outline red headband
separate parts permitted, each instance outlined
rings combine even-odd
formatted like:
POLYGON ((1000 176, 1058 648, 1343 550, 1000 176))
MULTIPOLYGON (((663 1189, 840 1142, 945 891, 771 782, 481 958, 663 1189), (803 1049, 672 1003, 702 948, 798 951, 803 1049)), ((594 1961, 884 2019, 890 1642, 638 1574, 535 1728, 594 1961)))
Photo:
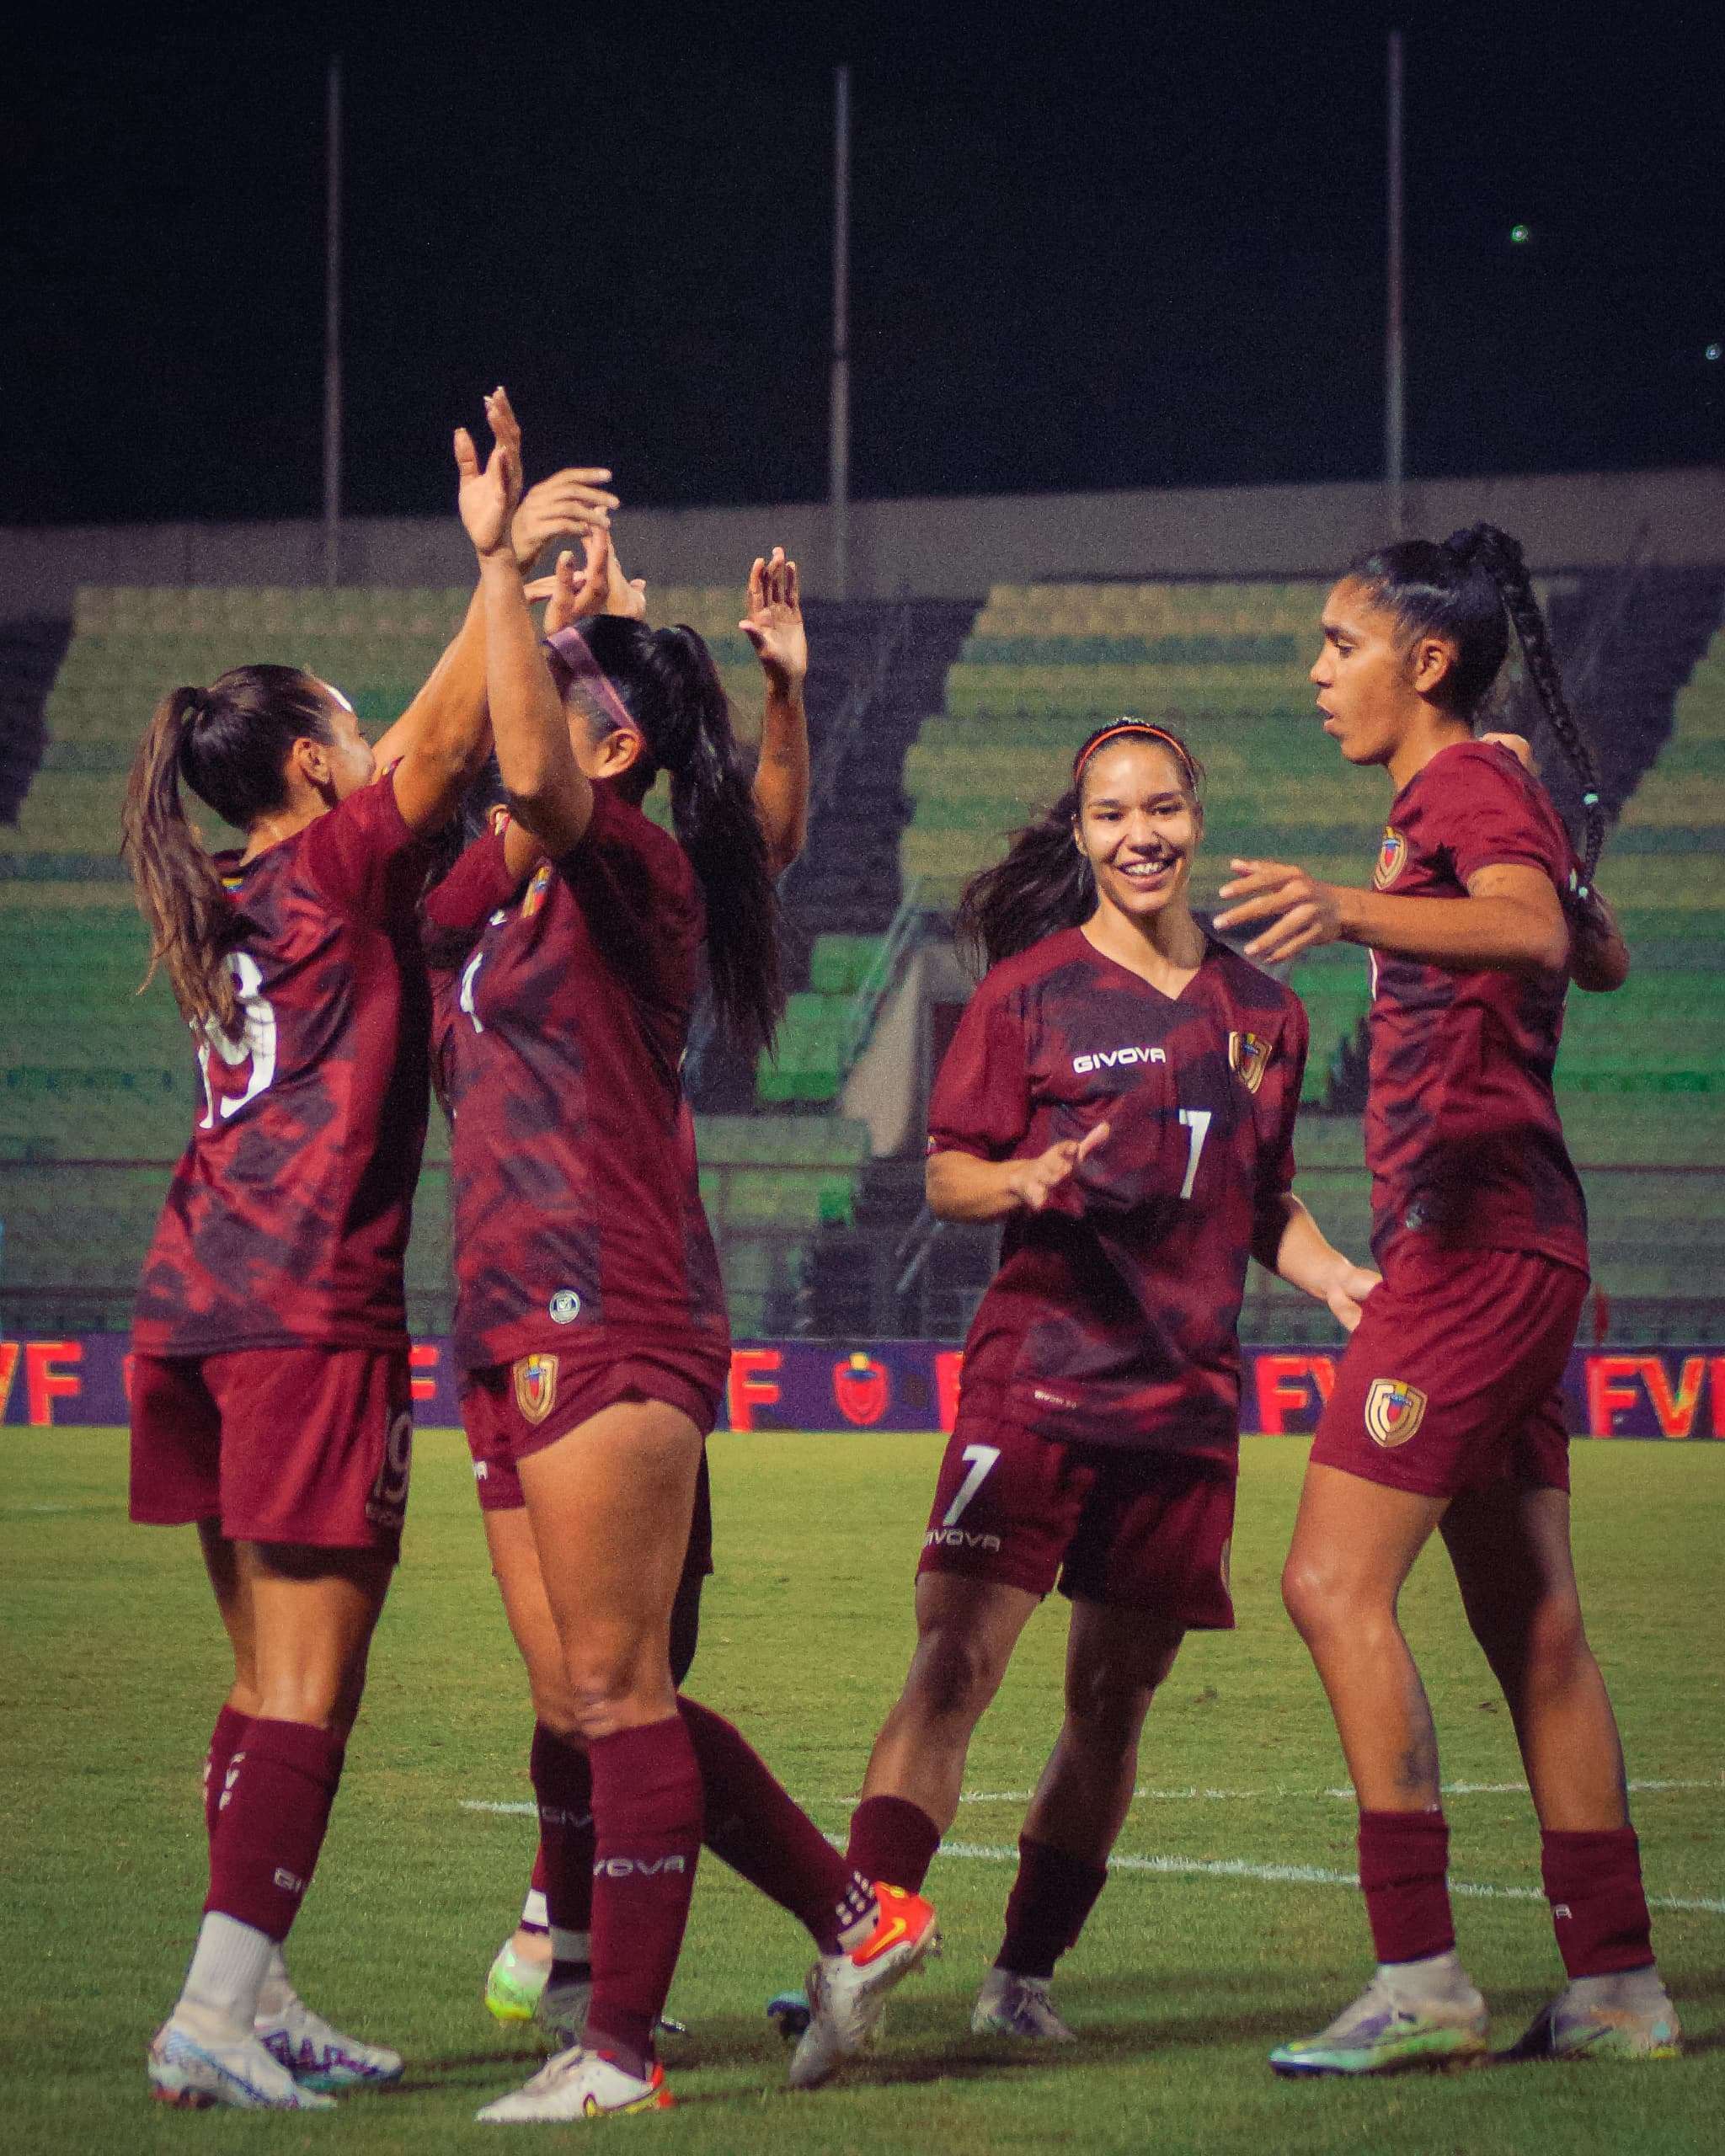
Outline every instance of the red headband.
POLYGON ((645 741, 644 728, 629 712, 576 627, 559 630, 546 641, 545 650, 560 696, 573 684, 578 684, 618 727, 645 741))
POLYGON ((1163 728, 1147 722, 1124 719, 1100 732, 1078 752, 1074 763, 1072 778, 1075 787, 1080 782, 1083 769, 1097 750, 1128 734, 1147 735, 1163 742, 1175 752, 1189 786, 1195 782, 1190 755, 1178 739, 1163 728))

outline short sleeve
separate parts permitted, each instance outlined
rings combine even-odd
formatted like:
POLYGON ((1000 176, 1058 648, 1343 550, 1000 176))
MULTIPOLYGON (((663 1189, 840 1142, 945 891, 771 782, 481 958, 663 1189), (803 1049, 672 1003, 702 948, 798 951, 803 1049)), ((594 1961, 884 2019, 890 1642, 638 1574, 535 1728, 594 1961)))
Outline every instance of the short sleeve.
POLYGON ((1294 1001, 1286 1011, 1255 1107, 1259 1117, 1261 1134, 1254 1197, 1253 1253, 1266 1267, 1273 1266, 1295 1174, 1294 1139, 1309 1047, 1310 1025, 1304 1006, 1294 1001))
POLYGON ((499 830, 485 833, 465 847, 445 877, 427 894, 422 905, 422 921, 428 959, 433 965, 453 963, 453 956, 467 947, 492 914, 511 900, 520 879, 511 876, 506 862, 504 833, 499 830))
POLYGON ((987 1161, 1010 1157, 1030 1129, 1032 1107, 1023 1022, 1005 997, 991 990, 985 979, 964 1011, 936 1081, 930 1105, 928 1149, 931 1154, 959 1150, 987 1161))
POLYGON ((307 827, 299 845, 298 871, 328 903, 360 917, 382 921, 396 914, 410 912, 427 859, 426 842, 403 818, 390 776, 387 775, 360 788, 307 827))
POLYGON ((1524 771, 1509 752, 1486 744, 1454 753, 1431 771, 1436 798, 1427 808, 1429 838, 1448 848, 1458 881, 1464 884, 1486 867, 1513 865, 1534 867, 1562 889, 1567 878, 1568 846, 1556 814, 1539 782, 1524 771))

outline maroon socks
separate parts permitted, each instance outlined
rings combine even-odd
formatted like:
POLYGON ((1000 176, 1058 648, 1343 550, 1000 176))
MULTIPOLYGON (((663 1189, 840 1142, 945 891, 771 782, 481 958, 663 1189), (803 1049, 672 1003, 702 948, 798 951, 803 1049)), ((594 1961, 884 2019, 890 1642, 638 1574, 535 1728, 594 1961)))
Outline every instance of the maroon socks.
POLYGON ((740 1733, 723 1716, 685 1698, 678 1705, 697 1758, 705 1795, 705 1844, 736 1872, 805 1924, 822 1955, 830 1955, 857 1943, 873 1924, 876 1906, 871 1884, 855 1871, 790 1797, 740 1733))
POLYGON ((1637 1838, 1632 1827, 1609 1830, 1574 1832, 1546 1831, 1542 1833, 1542 1876, 1558 1945, 1570 1980, 1632 1971, 1653 1963, 1649 1917, 1642 1881, 1637 1838))
POLYGON ((883 1882, 919 1894, 941 1840, 941 1830, 920 1806, 907 1800, 884 1796, 864 1798, 852 1814, 846 1855, 849 1865, 871 1884, 883 1882))
POLYGON ((213 1845, 216 1825, 235 1751, 239 1748, 251 1719, 225 1704, 218 1713, 211 1739, 203 1773, 203 1799, 207 1840, 213 1845))
POLYGON ((570 1982, 586 1975, 588 1956, 579 1939, 590 1932, 595 1848, 591 1771, 587 1754, 536 1722, 530 1758, 530 1770, 538 1809, 541 1839, 532 1883, 543 1892, 553 1953, 552 1983, 570 1982))
POLYGON ((211 1882, 206 1912, 223 1913, 279 1942, 287 1935, 315 1868, 342 1767, 344 1742, 331 1732, 305 1724, 259 1718, 247 1723, 228 1763, 214 1808, 215 1825, 211 1844, 211 1882))
POLYGON ((1007 1905, 1005 1938, 995 1967, 1020 1975, 1049 1979, 1058 1958, 1075 1943, 1108 1878, 1106 1865, 1081 1860, 1027 1836, 1021 1836, 1019 1867, 1007 1905))
POLYGON ((595 1839, 591 1914, 593 1987, 583 2041, 635 2074, 650 2072, 654 2028, 666 1998, 683 1936, 702 1832, 703 1805, 700 1769, 686 1726, 679 1714, 588 1741, 595 1839))
POLYGON ((1416 1812, 1363 1811, 1359 1817, 1359 1872, 1378 1961, 1391 1964, 1422 1960, 1451 1950, 1455 1943, 1447 1888, 1448 1828, 1441 1809, 1416 1812))

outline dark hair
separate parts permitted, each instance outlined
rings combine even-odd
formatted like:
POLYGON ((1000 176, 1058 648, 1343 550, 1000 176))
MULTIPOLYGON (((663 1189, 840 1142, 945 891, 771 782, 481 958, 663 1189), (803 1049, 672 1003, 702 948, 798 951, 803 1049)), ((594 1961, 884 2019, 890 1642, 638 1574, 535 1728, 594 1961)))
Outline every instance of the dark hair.
POLYGON ((237 991, 227 959, 238 937, 236 915, 211 856, 184 811, 180 781, 227 822, 243 830, 287 801, 286 765, 294 741, 304 738, 332 743, 335 738, 325 693, 312 677, 296 668, 259 664, 229 670, 207 687, 176 687, 158 703, 132 766, 121 817, 121 855, 133 878, 137 902, 151 933, 151 961, 143 986, 165 965, 176 1000, 190 1024, 234 1034, 241 1022, 237 991))
POLYGON ((1078 776, 1043 816, 1015 834, 1005 858, 969 879, 961 896, 955 922, 956 939, 964 960, 978 974, 1061 929, 1076 926, 1089 917, 1097 904, 1094 874, 1087 858, 1073 841, 1091 756, 1106 736, 1137 737, 1173 751, 1185 771, 1186 789, 1201 812, 1204 769, 1183 741, 1164 727, 1117 719, 1097 729, 1080 745, 1073 761, 1078 776))
POLYGON ((1472 722, 1503 665, 1512 624, 1551 734, 1580 782, 1585 829, 1581 896, 1590 884, 1605 835, 1598 770, 1589 745, 1568 707, 1546 624, 1518 542, 1493 526, 1482 523, 1459 531, 1441 544, 1426 541, 1403 541, 1362 557, 1351 564, 1346 574, 1368 589, 1375 603, 1390 612, 1410 637, 1435 633, 1454 640, 1457 661, 1442 685, 1439 702, 1472 722))
MULTIPOLYGON (((750 782, 734 741, 729 703, 711 654, 702 638, 686 625, 654 631, 638 620, 601 614, 579 622, 579 633, 644 737, 643 752, 631 771, 644 794, 661 768, 669 774, 673 827, 695 871, 706 905, 708 967, 719 1025, 734 1044, 750 1055, 771 1048, 783 1006, 779 905, 750 782)), ((597 698, 582 702, 597 739, 618 727, 597 698)))

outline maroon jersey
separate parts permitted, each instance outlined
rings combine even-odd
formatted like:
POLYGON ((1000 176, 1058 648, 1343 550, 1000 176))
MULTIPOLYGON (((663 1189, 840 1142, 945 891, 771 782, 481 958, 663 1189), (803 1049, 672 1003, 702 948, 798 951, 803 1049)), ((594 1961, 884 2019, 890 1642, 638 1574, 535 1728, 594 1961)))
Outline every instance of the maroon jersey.
POLYGON ((704 918, 692 869, 676 841, 601 782, 587 834, 561 861, 543 864, 519 885, 508 875, 500 834, 475 841, 426 902, 428 945, 437 993, 436 1059, 440 1090, 451 1119, 457 1359, 470 1369, 614 1337, 620 1350, 667 1337, 725 1353, 729 1337, 714 1246, 699 1196, 692 1123, 679 1074, 697 984, 704 918))
POLYGON ((1173 1000, 1108 958, 1078 928, 1054 934, 987 974, 964 1016, 937 1082, 930 1112, 930 1151, 959 1150, 991 1161, 1032 1156, 1105 1120, 1112 1133, 1039 1213, 1015 1212, 1005 1225, 1001 1267, 978 1311, 965 1347, 964 1380, 1001 1387, 1012 1419, 1049 1438, 1233 1459, 1237 1445, 1241 1363, 1236 1330, 1250 1255, 1272 1260, 1294 1171, 1292 1139, 1309 1034, 1304 1009, 1292 992, 1214 940, 1188 987, 1173 1000))
MULTIPOLYGON (((1374 1251, 1380 1257, 1399 1235, 1418 1231, 1439 1247, 1525 1249, 1583 1267, 1588 1263, 1584 1197, 1565 1145, 1552 1087, 1567 981, 1496 970, 1460 973, 1374 952, 1366 1156, 1373 1177, 1374 1251)), ((1442 750, 1395 797, 1373 878, 1376 889, 1429 900, 1465 898, 1468 878, 1490 865, 1526 865, 1548 876, 1561 894, 1568 885, 1574 853, 1546 790, 1504 749, 1467 740, 1442 750)))
POLYGON ((140 1353, 188 1356, 263 1345, 396 1346, 405 1341, 403 1265, 426 1123, 429 995, 414 910, 426 857, 385 777, 245 864, 231 854, 216 861, 240 921, 241 939, 230 958, 244 1022, 237 1039, 209 1031, 198 1045, 202 1094, 192 1139, 175 1171, 143 1270, 133 1338, 140 1353))

